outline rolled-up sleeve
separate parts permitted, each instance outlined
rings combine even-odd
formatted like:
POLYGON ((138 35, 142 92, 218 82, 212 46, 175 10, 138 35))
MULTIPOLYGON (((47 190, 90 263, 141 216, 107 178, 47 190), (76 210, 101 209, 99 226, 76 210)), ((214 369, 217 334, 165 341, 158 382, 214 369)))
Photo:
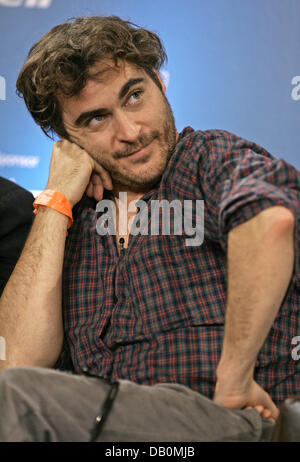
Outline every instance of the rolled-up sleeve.
POLYGON ((300 215, 299 211, 300 197, 300 174, 298 170, 284 160, 275 158, 259 145, 242 139, 226 132, 221 132, 218 137, 212 138, 206 145, 205 155, 201 156, 201 161, 199 167, 200 184, 204 194, 205 212, 205 233, 208 238, 219 242, 222 248, 226 251, 228 233, 236 226, 245 222, 269 207, 276 206, 283 206, 290 210, 295 218, 295 270, 299 272, 299 235, 300 215))

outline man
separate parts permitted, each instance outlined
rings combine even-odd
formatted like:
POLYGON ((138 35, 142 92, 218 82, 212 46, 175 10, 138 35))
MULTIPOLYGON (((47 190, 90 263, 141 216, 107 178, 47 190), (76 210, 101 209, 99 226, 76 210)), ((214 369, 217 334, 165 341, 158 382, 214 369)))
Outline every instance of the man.
POLYGON ((32 205, 34 198, 31 193, 13 182, 0 176, 0 297, 19 257, 30 229, 33 219, 33 207, 32 205))
POLYGON ((18 78, 17 87, 33 117, 45 133, 56 132, 61 139, 54 145, 46 191, 38 200, 36 218, 20 260, 0 301, 0 334, 6 339, 8 355, 0 375, 2 394, 10 397, 11 406, 2 400, 0 411, 7 425, 0 427, 0 439, 85 440, 89 437, 106 441, 132 441, 269 440, 280 402, 300 389, 299 370, 291 355, 291 343, 299 324, 299 281, 297 248, 300 182, 298 172, 284 161, 276 159, 259 146, 222 130, 196 131, 189 127, 178 133, 158 70, 166 58, 158 36, 115 17, 80 18, 54 28, 32 48, 18 78), (205 234, 202 245, 187 246, 185 233, 127 235, 119 222, 124 191, 127 195, 125 206, 138 199, 149 208, 154 200, 205 200, 205 234), (103 230, 101 201, 112 200, 116 208, 116 234, 97 232, 103 230), (103 404, 96 423, 106 422, 102 434, 93 433, 91 420, 98 402, 103 404), (45 368, 58 368, 76 373, 56 372, 45 368), (15 369, 11 366, 36 366, 15 369))

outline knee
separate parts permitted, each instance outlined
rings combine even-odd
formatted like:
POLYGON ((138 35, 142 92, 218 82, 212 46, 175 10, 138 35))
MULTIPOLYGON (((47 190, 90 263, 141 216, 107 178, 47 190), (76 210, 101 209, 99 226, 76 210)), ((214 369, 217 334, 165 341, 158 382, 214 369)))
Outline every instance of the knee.
POLYGON ((30 415, 35 416, 38 409, 34 399, 32 397, 33 390, 30 382, 31 372, 28 368, 15 367, 17 368, 7 368, 0 372, 0 441, 27 441, 27 437, 23 440, 24 434, 23 432, 25 417, 27 422, 31 422, 28 419, 30 415))
POLYGON ((14 367, 5 369, 0 372, 0 399, 3 400, 8 398, 12 399, 15 395, 20 394, 21 389, 26 387, 26 382, 28 382, 28 376, 32 375, 32 368, 20 367, 14 367))

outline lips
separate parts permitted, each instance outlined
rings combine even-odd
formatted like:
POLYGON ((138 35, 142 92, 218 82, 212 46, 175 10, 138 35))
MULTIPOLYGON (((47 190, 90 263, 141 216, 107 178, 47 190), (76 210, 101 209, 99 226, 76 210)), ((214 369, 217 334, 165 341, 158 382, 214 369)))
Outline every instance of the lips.
POLYGON ((130 154, 126 156, 123 157, 127 158, 138 159, 143 157, 147 155, 149 153, 149 149, 148 149, 152 143, 152 140, 149 144, 130 154))

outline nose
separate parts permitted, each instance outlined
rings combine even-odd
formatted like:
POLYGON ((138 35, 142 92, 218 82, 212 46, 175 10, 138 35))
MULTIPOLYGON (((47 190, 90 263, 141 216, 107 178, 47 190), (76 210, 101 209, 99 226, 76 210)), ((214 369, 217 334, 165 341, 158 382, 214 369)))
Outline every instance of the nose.
POLYGON ((134 121, 133 117, 127 114, 120 110, 115 116, 114 121, 116 138, 119 142, 126 143, 132 143, 136 141, 140 134, 141 128, 140 124, 134 121))

